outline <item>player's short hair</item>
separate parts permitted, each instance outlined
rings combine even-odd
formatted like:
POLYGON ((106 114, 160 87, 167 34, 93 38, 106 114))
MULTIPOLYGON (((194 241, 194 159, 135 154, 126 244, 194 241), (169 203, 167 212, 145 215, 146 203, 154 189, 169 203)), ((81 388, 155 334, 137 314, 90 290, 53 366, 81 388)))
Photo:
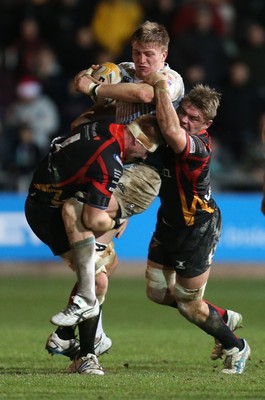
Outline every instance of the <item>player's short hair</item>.
POLYGON ((142 44, 152 44, 157 45, 157 46, 162 48, 163 51, 168 50, 169 42, 170 40, 169 35, 165 27, 162 25, 155 22, 145 21, 145 22, 141 24, 137 30, 132 34, 131 38, 131 42, 132 44, 136 42, 138 42, 142 44))
POLYGON ((183 98, 181 101, 181 104, 186 103, 190 103, 197 108, 202 111, 204 116, 207 121, 214 119, 217 113, 217 110, 220 104, 221 93, 217 92, 214 88, 210 88, 209 86, 201 84, 196 84, 183 98))

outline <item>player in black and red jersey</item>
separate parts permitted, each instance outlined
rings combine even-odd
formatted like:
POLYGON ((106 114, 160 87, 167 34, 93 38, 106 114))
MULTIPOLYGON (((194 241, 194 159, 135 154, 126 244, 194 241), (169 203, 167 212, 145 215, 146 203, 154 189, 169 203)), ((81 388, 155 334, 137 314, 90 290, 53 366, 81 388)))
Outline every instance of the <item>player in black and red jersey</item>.
MULTIPOLYGON (((68 327, 79 324, 79 331, 81 352, 80 357, 86 357, 88 353, 93 355, 90 370, 86 368, 87 373, 104 374, 94 354, 93 340, 88 340, 88 326, 90 321, 90 333, 93 337, 98 322, 93 323, 99 313, 99 305, 95 292, 95 235, 112 230, 118 225, 107 211, 111 196, 122 174, 124 161, 133 161, 146 158, 148 152, 153 152, 157 149, 159 142, 159 130, 155 116, 146 115, 127 125, 123 125, 99 121, 95 121, 83 124, 75 128, 69 136, 56 138, 52 141, 49 153, 40 163, 33 176, 25 206, 25 212, 27 220, 32 230, 44 243, 48 245, 55 255, 59 255, 72 264, 76 272, 77 280, 77 290, 72 302, 63 310, 51 318, 51 322, 56 325, 68 327)), ((89 360, 83 360, 86 365, 89 360)))
POLYGON ((222 347, 225 358, 223 373, 238 374, 243 373, 246 362, 250 355, 250 349, 246 341, 235 336, 233 332, 217 312, 216 308, 202 299, 208 279, 212 260, 221 231, 221 216, 220 211, 211 194, 210 176, 211 144, 211 139, 207 131, 216 115, 219 104, 220 94, 207 86, 197 85, 183 98, 177 111, 173 108, 169 93, 166 75, 159 73, 152 73, 145 80, 154 87, 156 104, 156 115, 162 133, 169 147, 165 149, 160 197, 161 203, 158 213, 156 229, 150 242, 146 275, 147 279, 147 294, 150 299, 155 302, 177 308, 183 316, 219 341, 222 347))

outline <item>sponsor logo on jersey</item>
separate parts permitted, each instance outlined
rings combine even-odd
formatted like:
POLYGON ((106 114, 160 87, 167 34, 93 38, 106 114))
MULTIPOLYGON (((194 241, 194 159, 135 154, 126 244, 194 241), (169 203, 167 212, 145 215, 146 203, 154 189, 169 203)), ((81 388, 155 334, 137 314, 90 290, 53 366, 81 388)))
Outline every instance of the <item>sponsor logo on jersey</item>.
POLYGON ((119 155, 115 154, 113 156, 116 161, 123 167, 123 164, 121 160, 119 155))

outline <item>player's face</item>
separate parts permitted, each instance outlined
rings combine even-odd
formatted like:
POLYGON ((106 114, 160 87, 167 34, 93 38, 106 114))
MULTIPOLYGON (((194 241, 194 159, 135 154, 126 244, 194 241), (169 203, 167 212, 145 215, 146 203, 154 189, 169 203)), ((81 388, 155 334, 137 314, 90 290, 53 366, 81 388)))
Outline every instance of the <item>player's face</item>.
POLYGON ((143 160, 147 158, 148 152, 141 143, 134 139, 131 144, 127 149, 126 154, 126 161, 131 161, 135 159, 143 159, 143 160))
POLYGON ((190 103, 188 102, 185 102, 181 103, 177 111, 178 117, 179 118, 181 127, 190 134, 197 134, 204 129, 206 129, 212 124, 212 120, 206 121, 204 116, 202 112, 197 108, 190 103))
POLYGON ((135 65, 136 73, 137 78, 144 79, 144 77, 152 72, 156 72, 163 68, 165 60, 167 56, 167 51, 163 51, 159 46, 152 44, 142 44, 138 42, 134 42, 132 45, 132 58, 135 65))

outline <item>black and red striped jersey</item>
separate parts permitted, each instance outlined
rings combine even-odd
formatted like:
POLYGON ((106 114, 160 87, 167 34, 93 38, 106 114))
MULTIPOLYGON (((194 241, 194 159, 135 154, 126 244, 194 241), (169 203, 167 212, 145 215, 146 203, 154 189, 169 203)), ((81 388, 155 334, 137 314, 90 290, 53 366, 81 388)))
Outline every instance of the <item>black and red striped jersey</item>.
POLYGON ((92 122, 80 125, 69 135, 55 138, 52 142, 49 153, 40 163, 34 174, 29 191, 30 196, 38 196, 40 201, 53 206, 60 206, 65 199, 70 197, 79 191, 85 192, 88 196, 87 203, 93 206, 106 209, 112 193, 116 186, 122 174, 123 169, 124 147, 124 125, 115 124, 101 121, 102 122, 92 122), (93 204, 89 201, 93 197, 93 204))
POLYGON ((211 139, 205 130, 196 135, 187 135, 187 146, 181 154, 176 154, 170 147, 166 147, 162 152, 163 164, 162 180, 161 189, 159 194, 161 203, 160 211, 165 222, 172 226, 191 226, 208 218, 215 210, 216 204, 211 194, 210 177, 211 143, 211 139))

